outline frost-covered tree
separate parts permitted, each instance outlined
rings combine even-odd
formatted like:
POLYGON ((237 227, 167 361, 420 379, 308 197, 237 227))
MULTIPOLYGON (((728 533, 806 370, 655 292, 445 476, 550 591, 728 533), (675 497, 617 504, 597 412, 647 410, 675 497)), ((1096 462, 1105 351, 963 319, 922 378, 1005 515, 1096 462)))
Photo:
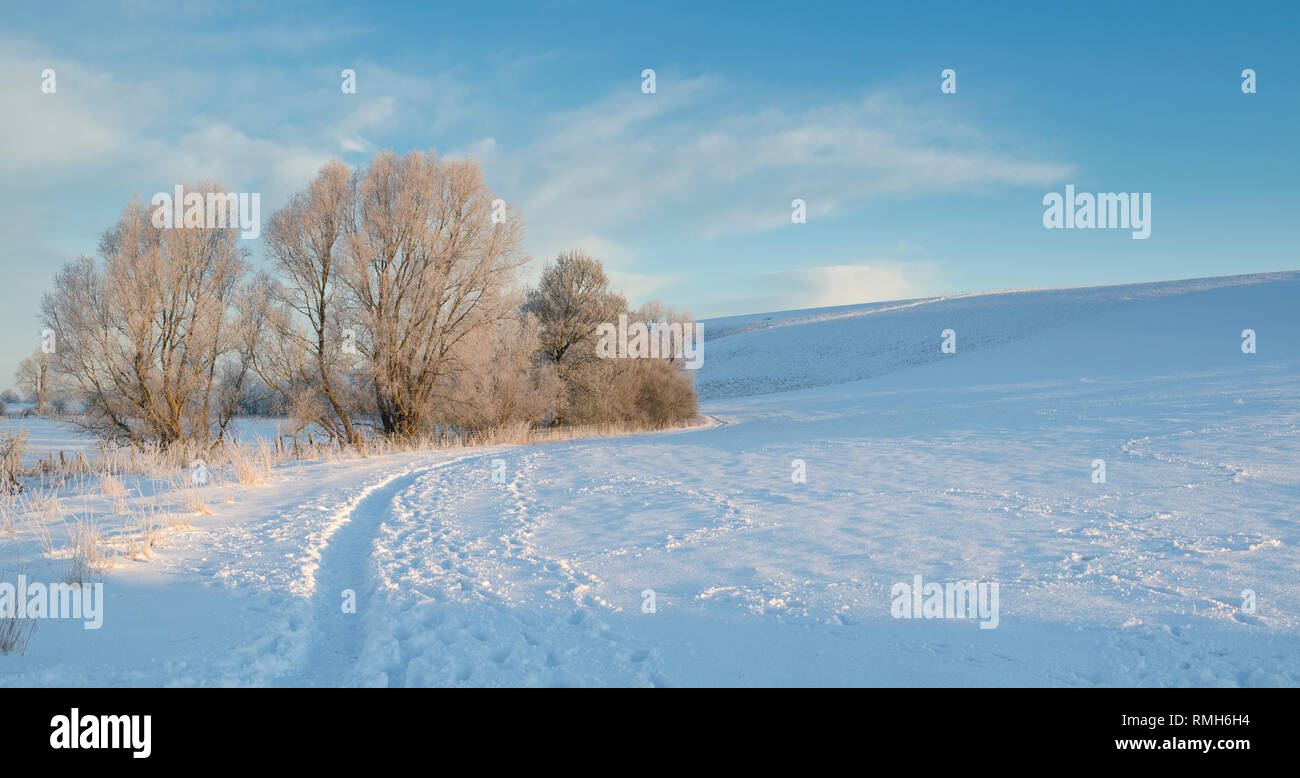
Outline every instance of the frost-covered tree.
POLYGON ((562 251, 554 262, 544 267, 537 287, 528 294, 524 308, 537 317, 540 328, 540 350, 556 366, 567 381, 577 369, 595 359, 596 330, 603 323, 611 323, 628 308, 624 296, 609 289, 609 280, 600 261, 579 250, 562 251))
POLYGON ((671 364, 678 365, 682 362, 685 351, 685 341, 690 339, 695 318, 687 311, 681 311, 659 300, 652 300, 629 313, 629 322, 640 322, 646 324, 651 340, 658 341, 660 357, 671 364))
MULTIPOLYGON (((222 436, 233 412, 249 354, 241 345, 241 318, 234 307, 247 252, 238 245, 239 229, 212 227, 158 228, 151 223, 150 212, 137 198, 127 205, 116 225, 102 236, 97 260, 84 255, 62 267, 42 304, 44 324, 57 335, 50 365, 84 398, 84 412, 74 420, 99 435, 126 441, 155 441, 165 446, 182 441, 208 441, 222 436)), ((220 192, 220 186, 204 183, 188 188, 195 192, 220 192)))
POLYGON ((599 358, 597 344, 600 324, 615 324, 620 314, 628 314, 629 320, 663 325, 686 321, 691 318, 656 300, 629 314, 625 297, 609 290, 609 281, 600 261, 579 250, 562 252, 554 263, 544 268, 537 288, 529 292, 525 308, 539 319, 540 352, 554 365, 565 386, 566 402, 558 420, 567 424, 640 424, 657 427, 690 419, 696 414, 697 402, 691 380, 683 371, 681 360, 672 356, 672 342, 664 359, 599 358))
POLYGON ((21 362, 15 374, 15 381, 19 390, 36 404, 36 413, 43 415, 47 412, 47 400, 50 395, 50 382, 52 378, 50 367, 50 354, 38 349, 21 362))
POLYGON ((517 305, 511 290, 517 268, 526 260, 520 249, 523 227, 519 214, 494 198, 474 160, 444 160, 431 153, 413 152, 403 156, 384 151, 357 177, 354 225, 348 236, 342 283, 346 288, 350 319, 357 323, 356 347, 365 360, 366 380, 372 385, 380 428, 390 436, 405 437, 437 428, 440 413, 451 406, 447 390, 456 374, 464 369, 465 351, 474 333, 513 317, 517 305))
POLYGON ((316 424, 337 440, 352 443, 358 438, 357 418, 365 404, 351 374, 360 362, 359 353, 353 348, 355 333, 344 321, 347 311, 341 285, 349 234, 353 232, 357 207, 355 181, 347 166, 333 160, 322 167, 315 179, 269 219, 265 234, 268 255, 274 260, 277 277, 264 276, 258 282, 259 298, 254 315, 258 319, 255 366, 262 380, 282 397, 302 423, 316 424))

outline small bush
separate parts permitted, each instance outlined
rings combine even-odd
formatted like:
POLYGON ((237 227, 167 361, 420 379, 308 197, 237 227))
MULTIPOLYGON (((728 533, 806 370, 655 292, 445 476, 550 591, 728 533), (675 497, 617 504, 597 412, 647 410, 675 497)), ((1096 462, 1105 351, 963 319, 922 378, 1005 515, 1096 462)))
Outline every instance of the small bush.
POLYGON ((682 369, 660 359, 609 359, 593 363, 575 375, 570 387, 570 402, 566 415, 566 423, 580 425, 613 424, 636 426, 654 429, 688 421, 696 416, 698 408, 697 397, 691 381, 682 369))

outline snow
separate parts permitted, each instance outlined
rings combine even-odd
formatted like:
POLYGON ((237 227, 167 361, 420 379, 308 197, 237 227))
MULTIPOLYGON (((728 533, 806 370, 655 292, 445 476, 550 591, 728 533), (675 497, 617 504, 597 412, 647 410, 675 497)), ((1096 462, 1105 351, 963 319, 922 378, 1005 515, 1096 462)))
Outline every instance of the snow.
MULTIPOLYGON (((51 454, 71 456, 81 451, 89 457, 104 448, 99 439, 70 423, 56 418, 33 415, 23 417, 21 410, 11 406, 7 414, 0 416, 0 433, 26 433, 23 459, 26 466, 34 460, 48 458, 51 454)), ((293 437, 295 425, 287 418, 238 418, 231 420, 228 431, 229 439, 241 442, 273 441, 277 436, 293 437)), ((299 432, 299 439, 305 441, 307 432, 299 432)))
MULTIPOLYGON (((705 424, 691 430, 520 447, 476 448, 281 466, 267 485, 213 484, 208 515, 188 515, 189 528, 168 530, 149 559, 118 559, 105 574, 105 627, 89 632, 75 622, 42 621, 26 654, 0 656, 0 685, 735 686, 760 685, 1044 686, 1300 686, 1300 456, 1300 272, 1130 286, 986 294, 707 321, 704 367, 698 373, 705 424), (891 588, 918 575, 935 582, 988 582, 1000 585, 998 626, 983 630, 972 620, 891 617, 891 588), (940 331, 956 330, 957 354, 940 352, 940 331), (1242 353, 1242 332, 1257 332, 1258 354, 1242 353), (1092 481, 1095 459, 1106 461, 1106 483, 1092 481), (806 483, 791 481, 796 458, 806 463, 806 483), (492 482, 495 459, 505 460, 505 484, 492 482), (646 589, 654 591, 654 612, 642 612, 646 589), (343 612, 348 590, 355 594, 355 613, 343 612)), ((11 581, 18 542, 27 574, 59 580, 60 553, 44 554, 23 526, 0 537, 0 577, 11 581)))

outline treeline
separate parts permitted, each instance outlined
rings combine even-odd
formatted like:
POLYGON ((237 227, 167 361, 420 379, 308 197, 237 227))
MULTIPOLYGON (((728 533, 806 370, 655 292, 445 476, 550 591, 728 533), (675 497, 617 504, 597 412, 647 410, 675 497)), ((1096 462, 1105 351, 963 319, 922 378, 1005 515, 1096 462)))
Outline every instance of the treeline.
MULTIPOLYGON (((612 291, 601 263, 580 251, 564 252, 544 268, 536 289, 521 288, 523 222, 515 209, 489 192, 477 163, 415 152, 402 156, 385 151, 356 171, 337 161, 325 165, 314 180, 267 220, 263 233, 269 268, 253 276, 238 230, 222 227, 157 228, 148 207, 134 199, 101 240, 97 257, 82 256, 63 267, 42 303, 43 323, 54 344, 25 365, 27 385, 66 387, 81 399, 75 422, 101 436, 123 442, 206 443, 224 438, 235 417, 258 412, 288 415, 346 445, 378 433, 396 439, 448 434, 469 436, 505 426, 612 424, 659 427, 687 420, 696 415, 696 396, 687 371, 675 358, 600 359, 596 347, 597 328, 623 314, 648 323, 686 322, 690 317, 656 302, 631 312, 624 297, 612 291)), ((186 189, 203 194, 223 191, 215 183, 201 182, 186 189)))

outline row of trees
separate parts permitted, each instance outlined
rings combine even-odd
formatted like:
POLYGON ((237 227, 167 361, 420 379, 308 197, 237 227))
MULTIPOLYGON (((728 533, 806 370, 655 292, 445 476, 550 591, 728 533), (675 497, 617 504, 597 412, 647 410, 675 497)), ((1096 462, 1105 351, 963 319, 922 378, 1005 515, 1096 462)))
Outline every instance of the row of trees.
MULTIPOLYGON (((78 423, 106 438, 138 442, 210 441, 224 437, 232 418, 253 408, 275 407, 347 444, 373 432, 404 439, 432 433, 469 434, 520 423, 542 426, 611 422, 666 425, 695 416, 695 392, 682 366, 667 359, 596 359, 595 329, 629 310, 625 299, 612 291, 600 262, 579 251, 565 252, 543 270, 537 289, 519 288, 524 223, 515 210, 489 192, 477 163, 415 152, 401 156, 385 151, 355 172, 336 160, 270 218, 263 231, 270 268, 253 277, 236 229, 195 227, 173 230, 152 226, 149 208, 134 199, 101 241, 97 260, 84 255, 64 266, 42 304, 43 325, 55 335, 53 354, 40 354, 41 388, 55 382, 72 387, 84 402, 78 423)), ((649 322, 683 321, 688 317, 656 303, 631 314, 649 322)), ((206 193, 222 189, 203 181, 188 190, 206 193)))

